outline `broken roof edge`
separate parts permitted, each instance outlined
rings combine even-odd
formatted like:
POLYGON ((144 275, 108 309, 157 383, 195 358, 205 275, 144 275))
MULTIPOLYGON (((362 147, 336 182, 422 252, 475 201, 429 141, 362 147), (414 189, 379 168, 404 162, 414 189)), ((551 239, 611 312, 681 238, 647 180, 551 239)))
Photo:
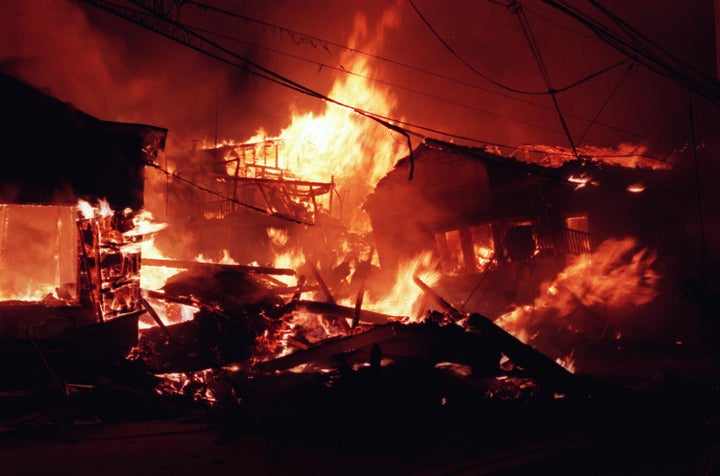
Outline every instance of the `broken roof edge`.
MULTIPOLYGON (((549 179, 561 179, 565 180, 568 173, 586 172, 591 173, 601 173, 613 170, 620 171, 633 176, 646 176, 650 174, 654 175, 672 170, 669 164, 660 160, 661 167, 635 166, 625 165, 614 162, 605 161, 600 157, 583 155, 569 159, 565 158, 559 165, 552 166, 532 161, 518 159, 515 155, 509 156, 488 151, 488 146, 477 146, 461 145, 432 138, 426 138, 409 154, 399 159, 391 170, 375 184, 377 190, 389 176, 394 175, 400 170, 410 167, 410 162, 422 156, 424 152, 430 150, 445 151, 481 161, 506 167, 516 168, 529 174, 537 174, 545 176, 549 179)), ((533 151, 538 153, 553 154, 552 151, 541 150, 533 151)), ((528 149, 519 147, 515 151, 528 151, 528 149)))
POLYGON ((150 161, 154 161, 160 152, 164 151, 168 129, 152 125, 102 120, 78 109, 69 103, 58 99, 39 89, 24 80, 0 70, 0 98, 6 106, 2 112, 5 124, 0 135, 3 144, 0 155, 5 162, 14 166, 7 167, 0 176, 0 200, 4 203, 33 204, 72 204, 80 198, 86 200, 107 199, 113 208, 138 210, 144 206, 143 193, 143 168, 150 161))

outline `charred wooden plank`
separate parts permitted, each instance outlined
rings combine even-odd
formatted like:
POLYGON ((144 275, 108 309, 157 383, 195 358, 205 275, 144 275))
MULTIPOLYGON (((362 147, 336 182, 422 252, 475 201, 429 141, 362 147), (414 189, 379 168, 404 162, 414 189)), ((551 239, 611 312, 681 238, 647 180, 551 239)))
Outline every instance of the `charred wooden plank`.
POLYGON ((296 310, 312 313, 341 318, 354 319, 357 314, 358 321, 370 324, 376 324, 381 325, 393 321, 398 321, 403 318, 400 316, 394 316, 368 310, 362 310, 358 313, 356 308, 322 302, 310 301, 299 301, 296 306, 296 310))
MULTIPOLYGON (((539 380, 559 391, 566 392, 579 391, 585 389, 584 381, 541 352, 526 344, 495 324, 492 320, 478 313, 473 313, 468 318, 468 327, 470 331, 478 333, 486 337, 496 345, 509 359, 529 372, 539 380)), ((415 283, 441 306, 456 321, 466 317, 465 313, 460 312, 417 277, 414 278, 415 283)))
POLYGON ((143 306, 153 319, 164 332, 169 339, 173 338, 167 327, 158 314, 149 302, 145 298, 141 298, 141 302, 143 306))
POLYGON ((214 270, 219 270, 226 269, 260 274, 279 275, 295 275, 295 270, 286 268, 262 267, 229 264, 209 263, 180 260, 171 260, 148 258, 142 258, 142 265, 151 266, 188 269, 191 268, 208 268, 214 270))
POLYGON ((178 296, 160 291, 152 290, 143 290, 146 296, 155 299, 162 300, 173 303, 199 307, 202 305, 195 300, 189 297, 182 296, 178 296))
POLYGON ((466 315, 456 309, 449 303, 419 278, 415 275, 413 279, 416 285, 418 285, 424 292, 427 295, 431 298, 448 314, 456 321, 466 317, 466 315))
POLYGON ((551 387, 562 392, 570 392, 582 390, 581 380, 552 359, 531 346, 526 344, 495 324, 488 318, 477 313, 472 313, 468 319, 468 326, 471 331, 477 332, 493 341, 512 362, 524 368, 539 380, 551 387))
POLYGON ((379 326, 363 333, 337 339, 331 339, 319 344, 304 350, 300 350, 288 355, 275 359, 267 361, 259 362, 255 365, 255 369, 260 372, 271 372, 285 370, 307 363, 321 361, 330 357, 382 342, 395 337, 397 330, 395 324, 390 324, 383 326, 379 326))
POLYGON ((333 304, 337 304, 332 294, 321 275, 316 266, 312 266, 312 270, 315 278, 322 290, 325 296, 327 302, 333 304))
POLYGON ((364 297, 365 291, 364 286, 358 291, 355 303, 355 313, 353 317, 352 324, 352 329, 358 325, 359 325, 360 315, 362 311, 362 304, 364 297))

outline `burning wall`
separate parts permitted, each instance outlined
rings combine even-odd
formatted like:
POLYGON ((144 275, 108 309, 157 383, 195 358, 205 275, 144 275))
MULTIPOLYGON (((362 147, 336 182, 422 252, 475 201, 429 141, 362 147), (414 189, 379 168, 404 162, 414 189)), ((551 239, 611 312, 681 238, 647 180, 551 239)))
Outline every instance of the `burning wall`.
POLYGON ((668 326, 687 326, 689 321, 678 308, 679 284, 687 257, 693 252, 682 229, 674 225, 689 208, 688 204, 665 193, 677 178, 671 171, 607 163, 587 157, 583 160, 564 160, 552 166, 542 166, 492 154, 485 150, 428 140, 413 152, 415 179, 408 181, 410 157, 400 160, 394 170, 381 180, 365 205, 373 224, 375 241, 382 265, 391 267, 424 251, 437 254, 443 274, 437 285, 441 293, 459 308, 502 318, 499 322, 528 341, 542 331, 549 354, 568 352, 556 348, 582 339, 614 335, 656 336, 668 332, 668 326), (651 324, 645 318, 646 313, 659 313, 651 324))
POLYGON ((55 338, 71 329, 98 323, 126 314, 142 312, 140 301, 138 236, 128 232, 134 228, 133 217, 143 208, 144 166, 163 150, 166 130, 151 126, 101 121, 37 90, 17 79, 2 73, 0 77, 0 94, 7 106, 2 112, 7 116, 2 133, 5 160, 15 162, 0 175, 0 232, 0 262, 3 308, 0 318, 0 338, 27 338, 31 331, 36 338, 55 338), (98 202, 109 199, 117 212, 106 206, 102 212, 83 200, 98 202))

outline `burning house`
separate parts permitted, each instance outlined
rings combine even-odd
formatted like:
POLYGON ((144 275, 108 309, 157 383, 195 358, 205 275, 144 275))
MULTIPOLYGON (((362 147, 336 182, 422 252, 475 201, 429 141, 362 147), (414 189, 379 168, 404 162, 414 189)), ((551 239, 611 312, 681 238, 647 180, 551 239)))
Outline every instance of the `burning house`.
POLYGON ((134 221, 143 207, 144 165, 163 150, 166 130, 152 126, 101 121, 48 95, 5 73, 0 76, 0 92, 4 104, 3 149, 6 167, 0 179, 0 349, 5 359, 20 352, 17 366, 3 366, 3 372, 18 376, 43 361, 52 374, 52 365, 61 365, 62 359, 74 355, 90 361, 124 356, 137 341, 138 316, 144 312, 140 291, 140 240, 134 221), (121 212, 109 209, 109 203, 121 212))
POLYGON ((273 240, 279 235, 284 247, 310 251, 309 240, 328 241, 327 233, 308 239, 308 227, 321 231, 326 230, 322 225, 332 224, 339 229, 342 212, 342 203, 334 181, 310 180, 297 177, 289 163, 280 159, 285 147, 283 139, 268 139, 260 141, 193 150, 177 172, 172 188, 168 210, 169 220, 173 225, 167 236, 159 237, 159 241, 181 237, 185 241, 187 249, 175 249, 175 258, 193 259, 199 254, 216 259, 222 249, 237 263, 274 263, 278 250, 273 247, 273 240), (178 180, 177 176, 189 178, 185 181, 178 180))
MULTIPOLYGON (((0 76, 0 93, 7 105, 6 156, 17 165, 0 177, 0 357, 19 365, 1 367, 0 378, 25 385, 21 392, 0 392, 13 408, 1 412, 0 437, 47 426, 73 437, 101 440, 108 453, 85 451, 80 464, 88 467, 98 455, 120 455, 97 464, 125 474, 254 470, 299 440, 298 458, 287 458, 287 467, 257 473, 378 474, 472 474, 585 473, 591 461, 611 475, 628 455, 637 469, 659 448, 676 447, 665 459, 716 456, 719 427, 715 355, 676 331, 638 343, 637 335, 656 337, 664 316, 683 317, 687 307, 675 307, 677 282, 690 265, 678 246, 693 247, 678 219, 690 206, 672 193, 675 179, 668 165, 637 154, 596 148, 520 147, 503 156, 499 146, 470 147, 425 137, 414 150, 415 127, 400 118, 397 99, 384 88, 372 88, 369 63, 348 61, 342 56, 342 71, 363 70, 333 84, 323 110, 293 115, 290 125, 272 138, 262 129, 243 143, 216 141, 215 148, 192 148, 159 162, 168 131, 154 126, 101 121, 6 75, 0 76), (146 438, 129 459, 124 444, 136 437, 117 437, 111 422, 145 420, 136 436, 146 438), (141 211, 150 200, 165 207, 163 232, 141 227, 141 211), (142 179, 147 165, 163 179, 151 184, 142 179), (26 372, 29 367, 43 374, 41 390, 26 372), (685 381, 678 385, 672 369, 683 366, 685 381), (209 432, 225 445, 203 446, 209 432), (149 232, 157 248, 140 250, 149 232), (343 469, 323 467, 321 461, 342 461, 343 469), (267 444, 269 456, 255 450, 255 441, 267 444), (111 437, 88 435, 104 425, 111 437), (162 419, 183 419, 170 431, 162 419)), ((133 2, 130 11, 112 3, 101 6, 150 28, 162 24, 165 36, 182 42, 191 31, 175 23, 186 3, 133 2)), ((352 44, 372 29, 358 20, 352 44)), ((26 468, 25 453, 11 455, 26 468)), ((200 100, 185 105, 196 114, 200 100)), ((64 469, 75 462, 50 462, 64 469)))
MULTIPOLYGON (((688 244, 678 224, 688 207, 681 196, 668 194, 678 179, 667 164, 641 156, 609 151, 593 151, 596 155, 575 156, 569 151, 541 146, 516 151, 515 157, 502 156, 483 148, 462 146, 427 138, 410 156, 404 157, 377 185, 365 205, 373 226, 373 233, 381 267, 395 270, 400 264, 426 251, 438 257, 442 277, 436 285, 443 295, 458 308, 499 317, 527 307, 537 320, 551 304, 547 292, 564 294, 562 309, 555 309, 553 329, 561 322, 557 317, 573 313, 587 316, 570 321, 577 328, 593 337, 621 332, 614 327, 621 321, 596 317, 641 314, 660 293, 662 276, 681 274, 679 244, 688 244), (635 290, 623 296, 601 295, 601 286, 617 289, 635 290)), ((663 289, 675 294, 680 283, 671 276, 663 289)), ((525 320, 522 325, 509 327, 533 335, 531 320, 525 320)), ((645 335, 653 334, 664 325, 658 319, 655 329, 643 329, 645 335)), ((632 318, 623 322, 626 331, 632 328, 632 318)))

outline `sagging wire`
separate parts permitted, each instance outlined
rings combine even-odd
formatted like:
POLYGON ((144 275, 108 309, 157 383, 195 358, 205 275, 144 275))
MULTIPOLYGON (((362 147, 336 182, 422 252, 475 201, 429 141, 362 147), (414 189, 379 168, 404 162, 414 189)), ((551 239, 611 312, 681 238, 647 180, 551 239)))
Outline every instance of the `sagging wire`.
POLYGON ((635 62, 631 62, 625 71, 601 106, 598 111, 593 118, 586 128, 580 136, 577 141, 578 146, 583 141, 590 130, 596 123, 597 120, 619 89, 621 85, 628 76, 635 65, 635 62))
POLYGON ((540 0, 545 4, 560 11, 576 20, 585 26, 600 39, 621 53, 645 66, 657 74, 667 77, 686 89, 690 89, 716 106, 720 106, 720 86, 716 80, 699 71, 685 62, 675 57, 595 1, 589 2, 611 19, 628 37, 624 37, 613 31, 601 23, 585 14, 567 2, 560 0, 540 0))
POLYGON ((547 91, 551 98, 557 112, 562 128, 565 133, 574 154, 579 161, 580 159, 577 149, 559 105, 556 95, 557 91, 553 88, 550 76, 544 63, 541 52, 524 11, 522 6, 517 0, 511 0, 508 5, 508 9, 517 16, 529 45, 542 77, 547 87, 547 91))
MULTIPOLYGON (((82 0, 124 18, 202 53, 241 69, 248 73, 270 81, 285 87, 321 100, 350 110, 361 116, 371 119, 392 131, 399 132, 407 137, 411 164, 414 160, 408 132, 404 130, 399 126, 379 117, 374 113, 344 103, 305 86, 240 55, 205 37, 177 22, 171 20, 140 0, 129 0, 143 10, 129 9, 112 2, 101 0, 82 0), (219 54, 208 50, 207 46, 211 47, 225 54, 242 62, 242 65, 230 61, 219 54), (192 40, 198 40, 207 45, 199 46, 194 44, 192 40), (157 21, 163 22, 158 25, 157 21)), ((409 180, 413 179, 412 168, 409 180)))
MULTIPOLYGON (((523 100, 513 95, 507 94, 452 77, 430 71, 405 63, 327 40, 319 37, 289 29, 285 27, 196 1, 189 1, 188 3, 204 10, 215 12, 252 23, 257 23, 265 27, 288 33, 293 38, 297 35, 309 39, 311 45, 322 44, 325 49, 329 45, 385 62, 468 87, 544 109, 552 109, 534 102, 523 100)), ((277 50, 241 40, 212 31, 184 24, 192 29, 232 41, 236 41, 279 54, 317 65, 320 69, 327 68, 408 91, 493 115, 504 116, 477 108, 460 102, 453 101, 400 85, 356 73, 345 68, 341 64, 337 67, 304 58, 277 50)), ((559 92, 564 92, 624 64, 627 60, 622 60, 556 90, 559 92)), ((597 123, 603 127, 640 138, 640 134, 620 129, 607 124, 597 123)), ((546 128, 514 118, 504 117, 509 120, 524 123, 540 129, 546 128)), ((546 95, 546 91, 534 92, 528 91, 528 94, 546 95)), ((578 115, 566 114, 572 117, 589 121, 591 121, 578 115)), ((499 5, 506 6, 505 2, 495 1, 491 2, 499 5)), ((546 129, 552 132, 557 131, 546 129)))
MULTIPOLYGON (((546 91, 533 91, 523 90, 508 86, 487 76, 472 65, 456 52, 454 48, 441 36, 419 9, 412 0, 408 0, 411 6, 423 22, 443 46, 457 59, 471 71, 483 79, 500 88, 510 92, 526 95, 548 95, 552 93, 546 91)), ((588 75, 560 88, 555 89, 554 92, 563 92, 574 88, 596 77, 614 69, 628 62, 628 58, 620 61, 588 75)), ((495 1, 491 2, 503 6, 509 7, 517 2, 513 1, 509 4, 505 4, 495 1)))

